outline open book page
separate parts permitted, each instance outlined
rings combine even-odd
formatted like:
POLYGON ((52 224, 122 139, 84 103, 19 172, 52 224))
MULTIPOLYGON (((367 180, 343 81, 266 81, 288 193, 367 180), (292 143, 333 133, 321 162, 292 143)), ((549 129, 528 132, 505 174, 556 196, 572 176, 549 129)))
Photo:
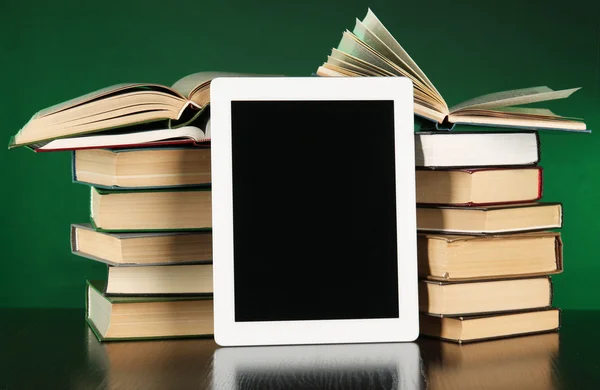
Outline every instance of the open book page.
POLYGON ((487 109, 464 109, 457 113, 456 116, 471 115, 480 115, 502 117, 519 117, 536 118, 552 120, 569 120, 580 121, 583 119, 581 118, 561 116, 548 109, 542 108, 516 107, 499 107, 501 108, 487 109))
POLYGON ((106 87, 52 106, 44 109, 35 114, 32 120, 40 118, 78 106, 99 99, 108 98, 112 95, 116 95, 124 93, 128 93, 138 91, 152 90, 166 93, 182 99, 186 99, 170 88, 156 84, 130 83, 124 83, 106 87))
MULTIPOLYGON (((339 50, 334 48, 331 54, 328 58, 330 58, 341 61, 341 62, 348 63, 354 67, 359 68, 366 74, 373 74, 379 76, 395 76, 395 74, 389 71, 383 69, 367 62, 361 59, 339 50)), ((343 66, 339 63, 333 63, 339 66, 343 66)))
POLYGON ((449 109, 452 114, 465 109, 488 109, 511 106, 528 104, 551 100, 567 98, 581 88, 575 88, 563 90, 555 91, 546 86, 535 87, 520 89, 505 91, 485 95, 463 102, 449 109))
POLYGON ((205 71, 207 72, 199 72, 188 75, 180 79, 173 84, 172 88, 190 100, 195 100, 193 95, 201 89, 207 88, 212 80, 218 77, 233 77, 256 76, 258 75, 229 72, 205 71))
POLYGON ((447 108, 445 103, 441 96, 424 81, 421 76, 417 73, 398 56, 380 39, 361 22, 357 20, 353 32, 355 36, 369 46, 375 51, 405 71, 413 83, 414 87, 438 102, 444 107, 447 108))
MULTIPOLYGON (((342 52, 382 69, 387 72, 391 73, 395 76, 405 76, 414 81, 416 81, 411 74, 377 52, 349 31, 345 31, 341 40, 338 46, 338 51, 342 52)), ((417 100, 431 108, 446 115, 447 108, 438 101, 430 96, 424 91, 421 83, 417 82, 414 89, 417 100)))
POLYGON ((370 30, 388 47, 401 59, 433 90, 441 97, 441 95, 425 74, 387 29, 369 8, 367 14, 363 20, 362 23, 370 30))
POLYGON ((194 126, 186 126, 175 129, 160 129, 128 133, 97 135, 84 136, 80 137, 56 139, 47 143, 38 145, 37 149, 41 151, 48 150, 63 150, 93 148, 120 147, 137 145, 170 140, 185 139, 193 140, 195 142, 201 142, 209 139, 210 130, 207 127, 207 134, 199 128, 194 126))
POLYGON ((350 63, 333 57, 328 55, 328 59, 324 66, 330 66, 328 65, 334 66, 352 71, 361 75, 362 76, 371 76, 375 77, 380 76, 388 76, 383 74, 380 74, 368 68, 364 68, 350 63))

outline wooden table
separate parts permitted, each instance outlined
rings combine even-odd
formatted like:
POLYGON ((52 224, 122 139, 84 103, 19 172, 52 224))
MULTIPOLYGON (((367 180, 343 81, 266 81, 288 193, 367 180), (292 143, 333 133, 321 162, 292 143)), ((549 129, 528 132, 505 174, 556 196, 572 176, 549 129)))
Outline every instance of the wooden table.
POLYGON ((600 324, 600 311, 563 311, 563 326, 559 334, 548 334, 469 344, 462 346, 423 338, 412 344, 379 344, 320 346, 238 348, 218 348, 212 339, 99 343, 87 327, 81 310, 55 309, 1 309, 0 317, 0 390, 27 389, 338 389, 600 389, 600 345, 597 334, 600 324))

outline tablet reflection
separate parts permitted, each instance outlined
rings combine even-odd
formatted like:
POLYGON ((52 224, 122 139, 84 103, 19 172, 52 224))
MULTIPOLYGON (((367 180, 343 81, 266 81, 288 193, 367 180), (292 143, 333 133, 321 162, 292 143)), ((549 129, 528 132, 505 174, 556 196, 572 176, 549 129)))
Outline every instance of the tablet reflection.
POLYGON ((287 346, 222 348, 216 351, 214 357, 212 388, 216 390, 287 389, 392 389, 415 390, 424 388, 420 367, 419 347, 415 344, 396 343, 390 344, 319 345, 313 346, 287 346))

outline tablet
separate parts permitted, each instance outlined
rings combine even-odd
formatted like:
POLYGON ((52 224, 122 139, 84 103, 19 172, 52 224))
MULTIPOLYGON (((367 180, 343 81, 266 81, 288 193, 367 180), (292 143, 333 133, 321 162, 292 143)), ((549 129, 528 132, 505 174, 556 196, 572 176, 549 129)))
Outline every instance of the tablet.
POLYGON ((213 257, 215 341, 223 346, 384 342, 413 341, 418 334, 415 181, 412 83, 406 78, 309 78, 252 77, 215 79, 211 84, 213 257))
POLYGON ((329 345, 275 346, 238 348, 221 348, 216 350, 213 359, 212 381, 214 389, 226 390, 253 389, 331 389, 383 389, 412 390, 426 388, 421 372, 419 347, 414 343, 392 344, 329 345))

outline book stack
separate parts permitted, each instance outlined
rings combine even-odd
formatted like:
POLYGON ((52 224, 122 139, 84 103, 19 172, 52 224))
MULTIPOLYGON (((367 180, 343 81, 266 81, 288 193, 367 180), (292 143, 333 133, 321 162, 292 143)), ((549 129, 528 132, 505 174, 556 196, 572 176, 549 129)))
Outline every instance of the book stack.
POLYGON ((414 112, 421 131, 415 135, 419 288, 421 334, 458 342, 470 341, 555 330, 560 326, 560 311, 552 306, 552 283, 550 275, 562 272, 562 244, 560 234, 551 230, 562 227, 562 204, 541 202, 543 170, 539 165, 539 145, 538 130, 589 132, 583 120, 559 115, 547 109, 522 105, 567 98, 579 88, 552 91, 549 87, 535 87, 487 94, 450 106, 424 72, 370 9, 362 20, 357 19, 353 29, 344 31, 339 43, 315 73, 322 77, 408 77, 413 83, 414 112), (507 128, 511 131, 462 132, 453 131, 456 124, 507 128), (428 132, 422 130, 445 130, 428 132))
POLYGON ((539 137, 535 131, 520 132, 416 133, 416 163, 418 250, 419 290, 421 334, 458 342, 463 342, 556 330, 559 326, 559 310, 552 307, 552 284, 550 275, 562 272, 562 246, 560 234, 550 230, 562 227, 562 206, 558 203, 541 202, 543 169, 539 166, 539 137))
POLYGON ((71 225, 72 253, 108 264, 107 282, 88 282, 86 305, 88 323, 100 340, 182 337, 213 334, 211 209, 210 170, 210 147, 171 147, 125 149, 97 149, 77 150, 73 152, 73 181, 91 185, 91 223, 71 225))
POLYGON ((71 226, 72 253, 108 264, 107 281, 87 283, 86 319, 99 340, 182 337, 213 334, 212 237, 210 141, 210 84, 215 77, 244 75, 225 72, 199 72, 183 77, 171 86, 144 83, 118 84, 70 100, 40 111, 10 140, 9 148, 25 146, 37 152, 72 151, 73 182, 89 185, 91 190, 90 222, 71 226))

